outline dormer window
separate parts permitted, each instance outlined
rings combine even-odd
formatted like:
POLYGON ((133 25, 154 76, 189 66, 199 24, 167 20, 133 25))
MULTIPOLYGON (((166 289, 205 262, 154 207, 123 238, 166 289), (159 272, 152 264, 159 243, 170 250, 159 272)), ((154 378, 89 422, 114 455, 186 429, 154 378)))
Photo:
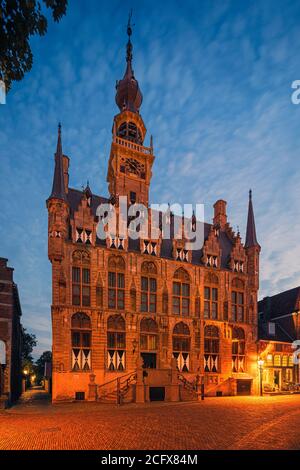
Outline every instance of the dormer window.
POLYGON ((184 249, 177 248, 176 251, 176 259, 177 261, 181 261, 188 262, 188 250, 184 249))
POLYGON ((153 242, 148 240, 144 240, 143 243, 143 248, 142 250, 143 254, 148 254, 154 256, 158 255, 157 254, 157 242, 153 242))
POLYGON ((217 268, 218 266, 218 257, 214 255, 208 255, 207 257, 207 261, 206 266, 208 267, 212 267, 217 268))
POLYGON ((219 227, 215 227, 214 229, 214 233, 216 237, 219 237, 220 235, 220 228, 219 227))
POLYGON ((54 230, 52 231, 51 231, 49 235, 51 239, 52 238, 61 238, 61 232, 59 231, 54 230))
POLYGON ((234 271, 237 272, 244 272, 244 263, 243 261, 235 260, 234 263, 234 271))
POLYGON ((110 235, 109 240, 109 248, 113 248, 121 250, 124 250, 125 243, 124 238, 116 237, 111 237, 110 235))
POLYGON ((79 243, 91 245, 92 243, 92 230, 84 229, 80 228, 76 228, 76 243, 79 243))

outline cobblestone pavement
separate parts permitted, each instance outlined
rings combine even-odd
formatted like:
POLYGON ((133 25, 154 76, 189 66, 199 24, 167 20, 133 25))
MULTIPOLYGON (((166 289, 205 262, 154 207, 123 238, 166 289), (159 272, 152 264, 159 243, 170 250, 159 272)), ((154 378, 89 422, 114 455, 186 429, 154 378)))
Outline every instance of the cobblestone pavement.
POLYGON ((131 404, 121 406, 90 403, 78 403, 51 405, 47 399, 46 394, 40 391, 26 392, 20 404, 8 410, 0 411, 0 449, 147 449, 182 449, 186 450, 199 449, 300 449, 300 395, 268 397, 233 397, 207 398, 204 402, 174 403, 154 403, 142 405, 131 404))

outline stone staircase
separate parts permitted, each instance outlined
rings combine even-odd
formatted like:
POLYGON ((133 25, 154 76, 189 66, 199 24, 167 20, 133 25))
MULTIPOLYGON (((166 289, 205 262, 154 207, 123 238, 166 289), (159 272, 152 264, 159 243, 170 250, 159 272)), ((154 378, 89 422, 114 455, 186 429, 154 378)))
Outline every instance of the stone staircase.
POLYGON ((135 401, 135 387, 137 376, 136 372, 134 371, 113 379, 103 384, 97 386, 97 401, 103 403, 114 403, 120 405, 124 403, 129 403, 135 401))
POLYGON ((199 401, 201 398, 201 388, 200 377, 196 376, 191 379, 187 379, 185 376, 180 373, 178 373, 178 380, 180 389, 179 393, 180 401, 199 401))

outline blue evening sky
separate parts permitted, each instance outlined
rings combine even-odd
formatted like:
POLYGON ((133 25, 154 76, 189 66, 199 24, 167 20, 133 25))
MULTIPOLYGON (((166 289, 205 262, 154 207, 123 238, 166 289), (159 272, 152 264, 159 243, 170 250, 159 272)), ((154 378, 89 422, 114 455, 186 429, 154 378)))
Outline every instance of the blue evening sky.
POLYGON ((205 203, 206 221, 211 221, 213 203, 219 198, 227 199, 229 220, 235 231, 238 224, 244 238, 247 213, 248 191, 252 187, 258 239, 262 247, 260 297, 299 285, 300 179, 299 163, 300 145, 300 107, 291 103, 291 83, 300 77, 300 2, 284 0, 246 0, 124 1, 70 0, 67 14, 58 25, 50 21, 47 36, 31 38, 35 64, 23 81, 14 85, 7 98, 7 104, 0 107, 0 202, 0 256, 7 257, 14 268, 22 305, 24 326, 37 335, 39 343, 36 354, 51 347, 50 305, 51 301, 51 270, 47 255, 47 214, 45 202, 51 190, 58 121, 63 124, 63 150, 70 158, 70 186, 80 188, 89 179, 93 193, 107 195, 106 172, 110 146, 113 116, 118 112, 114 100, 116 79, 122 78, 125 68, 126 23, 129 9, 133 7, 135 24, 133 38, 134 70, 144 96, 141 112, 148 131, 146 146, 151 132, 154 138, 155 161, 151 189, 151 202, 205 203))

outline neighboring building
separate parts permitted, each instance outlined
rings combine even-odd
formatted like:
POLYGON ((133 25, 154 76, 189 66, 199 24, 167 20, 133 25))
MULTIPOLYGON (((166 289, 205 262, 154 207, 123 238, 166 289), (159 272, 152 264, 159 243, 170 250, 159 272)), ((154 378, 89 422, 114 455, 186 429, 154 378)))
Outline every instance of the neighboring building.
POLYGON ((20 322, 20 318, 22 314, 19 298, 17 285, 13 282, 13 268, 7 266, 7 259, 0 257, 0 364, 0 400, 2 404, 9 403, 16 401, 21 393, 22 389, 21 360, 22 334, 22 327, 20 322))
MULTIPOLYGON (((204 223, 205 242, 200 250, 187 251, 184 238, 166 240, 161 234, 155 239, 123 239, 118 233, 101 241, 96 235, 97 220, 96 211, 100 203, 111 202, 119 214, 119 197, 126 195, 131 203, 144 203, 148 208, 150 184, 154 159, 152 137, 148 147, 144 145, 146 129, 139 110, 142 103, 142 95, 132 69, 132 46, 128 27, 127 66, 123 79, 117 82, 116 102, 120 110, 113 120, 112 142, 107 175, 109 199, 94 194, 88 185, 84 190, 69 188, 69 158, 63 154, 61 131, 59 127, 52 192, 47 201, 49 218, 48 241, 48 252, 52 267, 53 384, 52 388, 53 400, 95 399, 94 386, 100 396, 107 383, 120 387, 136 401, 160 399, 173 400, 184 399, 184 391, 192 390, 199 379, 204 381, 206 394, 258 394, 257 351, 257 294, 259 286, 259 261, 260 247, 256 238, 252 200, 250 192, 246 241, 244 246, 239 233, 235 234, 227 221, 226 202, 220 199, 215 203, 213 224, 204 223), (140 375, 141 362, 146 370, 140 375)), ((170 213, 169 223, 173 232, 175 216, 170 213)), ((193 215, 191 223, 198 224, 193 215)))
POLYGON ((293 353, 297 350, 291 346, 293 342, 300 339, 300 286, 272 296, 267 297, 258 302, 259 328, 259 351, 260 357, 264 360, 263 379, 264 391, 282 391, 290 389, 294 384, 300 384, 299 373, 299 366, 293 363, 293 353))

